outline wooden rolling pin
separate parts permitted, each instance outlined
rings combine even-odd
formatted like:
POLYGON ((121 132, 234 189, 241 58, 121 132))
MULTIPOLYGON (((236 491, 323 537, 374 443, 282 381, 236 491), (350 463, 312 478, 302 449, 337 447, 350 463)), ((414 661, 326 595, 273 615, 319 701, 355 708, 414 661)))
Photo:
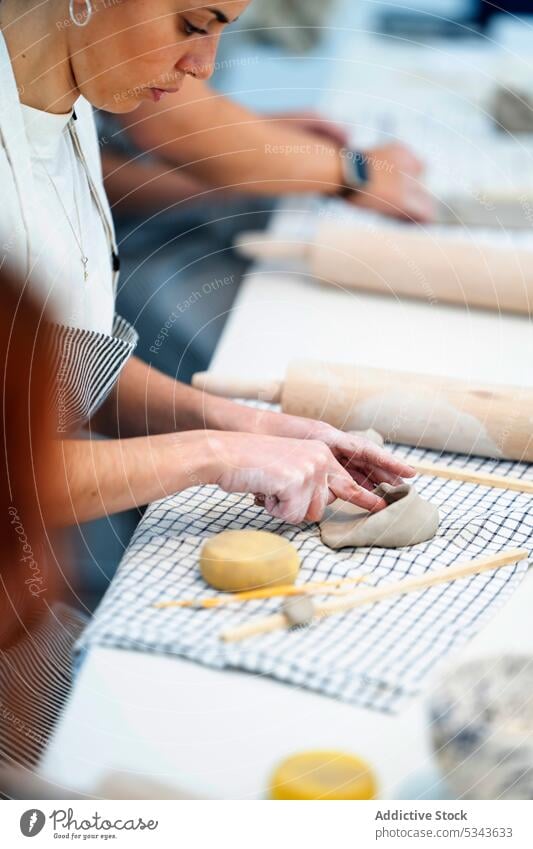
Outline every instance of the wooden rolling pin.
POLYGON ((283 412, 328 422, 342 430, 363 430, 374 428, 382 434, 386 441, 437 450, 513 460, 533 461, 533 388, 469 383, 444 377, 340 364, 328 364, 306 360, 291 362, 284 381, 257 382, 223 379, 208 373, 201 373, 193 376, 193 385, 213 394, 226 397, 257 399, 281 404, 283 412))
POLYGON ((533 251, 506 245, 496 245, 422 232, 406 227, 372 229, 329 222, 320 224, 312 242, 307 243, 276 239, 262 233, 243 233, 234 244, 242 254, 255 259, 299 259, 307 262, 311 275, 326 284, 396 296, 406 296, 434 303, 441 302, 530 315, 533 311, 533 251))

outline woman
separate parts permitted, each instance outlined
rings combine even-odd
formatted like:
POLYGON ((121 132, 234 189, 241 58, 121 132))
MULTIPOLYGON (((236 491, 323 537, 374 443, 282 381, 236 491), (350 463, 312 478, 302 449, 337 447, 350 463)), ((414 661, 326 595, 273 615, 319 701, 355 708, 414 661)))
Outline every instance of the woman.
POLYGON ((115 112, 131 111, 145 99, 157 102, 168 92, 178 90, 187 75, 206 80, 211 75, 220 34, 248 5, 247 0, 226 0, 207 5, 204 0, 125 0, 116 4, 97 0, 3 0, 0 4, 0 134, 0 180, 5 196, 0 225, 8 229, 3 251, 23 263, 26 279, 60 310, 61 321, 51 336, 56 373, 57 430, 63 434, 86 422, 113 439, 101 441, 65 439, 57 472, 68 488, 68 497, 57 497, 51 519, 67 523, 80 522, 138 505, 200 483, 218 484, 225 492, 252 492, 271 515, 294 523, 319 520, 327 503, 338 497, 374 511, 386 505, 370 491, 376 483, 414 474, 411 468, 370 443, 319 422, 256 410, 200 393, 149 368, 132 356, 136 333, 113 312, 118 260, 110 213, 102 186, 98 149, 90 106, 115 112))

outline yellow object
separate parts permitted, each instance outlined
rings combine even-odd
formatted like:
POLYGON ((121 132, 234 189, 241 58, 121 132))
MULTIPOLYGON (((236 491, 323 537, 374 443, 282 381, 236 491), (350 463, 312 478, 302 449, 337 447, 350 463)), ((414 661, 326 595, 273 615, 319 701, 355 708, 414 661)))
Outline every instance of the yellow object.
POLYGON ((291 543, 275 534, 264 531, 235 530, 222 532, 205 543, 200 554, 200 572, 208 584, 217 589, 229 592, 242 592, 273 586, 294 584, 299 572, 300 558, 297 550, 291 543))
POLYGON ((366 762, 354 756, 338 751, 324 751, 319 750, 305 752, 292 756, 281 763, 272 776, 270 786, 270 797, 274 800, 366 800, 375 798, 377 791, 377 784, 372 770, 366 762))
POLYGON ((275 597, 314 594, 338 594, 348 591, 342 587, 351 586, 366 580, 366 575, 361 575, 353 578, 319 582, 309 582, 298 586, 290 585, 280 585, 276 587, 253 590, 227 596, 218 596, 200 599, 176 600, 155 603, 153 606, 159 608, 177 607, 212 608, 253 600, 267 599, 275 597))

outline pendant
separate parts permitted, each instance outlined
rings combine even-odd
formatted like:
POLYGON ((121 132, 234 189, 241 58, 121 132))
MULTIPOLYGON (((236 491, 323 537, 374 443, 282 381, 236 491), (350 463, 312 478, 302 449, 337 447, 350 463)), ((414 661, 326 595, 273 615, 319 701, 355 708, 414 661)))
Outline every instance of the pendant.
POLYGON ((88 270, 87 272, 88 257, 84 256, 81 260, 84 268, 84 281, 85 283, 88 279, 88 270))

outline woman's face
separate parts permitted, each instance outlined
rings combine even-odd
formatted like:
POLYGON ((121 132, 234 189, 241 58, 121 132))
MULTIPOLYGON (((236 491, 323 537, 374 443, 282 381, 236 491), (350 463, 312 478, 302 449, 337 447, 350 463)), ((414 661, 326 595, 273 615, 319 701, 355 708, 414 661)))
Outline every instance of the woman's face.
MULTIPOLYGON (((79 91, 93 106, 113 112, 128 112, 136 108, 143 99, 158 101, 164 94, 178 91, 187 73, 205 80, 212 74, 220 36, 226 25, 240 16, 250 0, 168 0, 92 0, 93 13, 87 27, 77 27, 68 22, 68 42, 72 71, 79 91)), ((85 18, 85 2, 76 0, 79 19, 85 18)))

